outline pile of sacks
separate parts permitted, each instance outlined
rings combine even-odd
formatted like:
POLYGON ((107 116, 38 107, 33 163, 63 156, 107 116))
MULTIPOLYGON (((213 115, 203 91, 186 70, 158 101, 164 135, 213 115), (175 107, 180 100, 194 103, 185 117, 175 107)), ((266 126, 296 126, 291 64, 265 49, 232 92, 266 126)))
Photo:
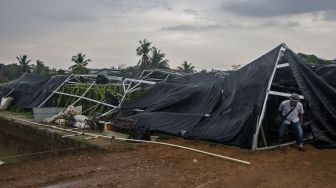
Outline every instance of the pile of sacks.
POLYGON ((0 110, 7 110, 7 109, 12 102, 13 102, 14 98, 13 98, 9 96, 10 97, 2 97, 1 100, 0 106, 0 110))
POLYGON ((90 127, 87 122, 88 122, 89 118, 86 116, 82 115, 82 106, 77 106, 75 107, 71 105, 69 106, 68 106, 66 110, 61 112, 54 116, 45 118, 42 122, 45 123, 52 124, 50 123, 55 123, 59 126, 63 127, 68 126, 77 128, 82 129, 90 128, 90 127))

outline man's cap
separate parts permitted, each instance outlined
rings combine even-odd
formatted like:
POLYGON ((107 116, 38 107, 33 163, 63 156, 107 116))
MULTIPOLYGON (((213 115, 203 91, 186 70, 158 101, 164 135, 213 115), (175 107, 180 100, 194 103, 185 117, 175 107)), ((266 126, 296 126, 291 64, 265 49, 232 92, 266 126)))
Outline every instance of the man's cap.
POLYGON ((290 95, 289 98, 290 100, 296 102, 300 100, 300 98, 298 94, 294 93, 290 95))

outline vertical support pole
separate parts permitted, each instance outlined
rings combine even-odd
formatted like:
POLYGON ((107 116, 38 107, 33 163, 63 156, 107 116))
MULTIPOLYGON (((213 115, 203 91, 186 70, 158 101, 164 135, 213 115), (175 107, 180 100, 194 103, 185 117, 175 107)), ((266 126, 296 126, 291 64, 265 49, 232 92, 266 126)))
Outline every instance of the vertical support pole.
POLYGON ((126 90, 125 83, 123 79, 122 84, 124 93, 126 90))
POLYGON ((282 45, 279 50, 276 62, 273 69, 272 73, 269 80, 268 84, 264 101, 262 109, 259 120, 257 124, 256 131, 254 135, 253 134, 252 151, 255 151, 257 147, 258 138, 261 125, 263 121, 263 120, 266 110, 267 101, 269 96, 269 92, 274 78, 275 72, 276 74, 277 65, 279 61, 283 47, 283 45, 282 45))
POLYGON ((261 131, 263 140, 265 146, 267 146, 267 142, 264 131, 263 126, 260 127, 261 131))
POLYGON ((65 79, 63 83, 56 88, 44 101, 37 107, 40 108, 52 97, 55 93, 56 92, 68 81, 69 81, 69 79, 74 75, 72 74, 67 78, 65 79))
POLYGON ((114 136, 112 136, 111 139, 110 151, 112 151, 114 144, 114 136))

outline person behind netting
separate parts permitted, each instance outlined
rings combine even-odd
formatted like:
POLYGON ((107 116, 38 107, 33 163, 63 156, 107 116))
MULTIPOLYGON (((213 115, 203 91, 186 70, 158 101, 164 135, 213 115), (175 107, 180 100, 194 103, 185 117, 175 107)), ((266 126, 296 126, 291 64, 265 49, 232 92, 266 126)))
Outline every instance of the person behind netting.
POLYGON ((289 100, 282 101, 279 107, 279 110, 281 114, 282 118, 282 123, 278 131, 278 141, 280 145, 283 141, 284 133, 285 129, 289 127, 289 126, 293 126, 295 130, 296 134, 296 142, 299 146, 299 151, 304 151, 303 142, 303 131, 301 126, 303 125, 303 116, 304 112, 302 103, 298 101, 300 100, 300 99, 298 94, 294 93, 293 94, 289 96, 289 100))

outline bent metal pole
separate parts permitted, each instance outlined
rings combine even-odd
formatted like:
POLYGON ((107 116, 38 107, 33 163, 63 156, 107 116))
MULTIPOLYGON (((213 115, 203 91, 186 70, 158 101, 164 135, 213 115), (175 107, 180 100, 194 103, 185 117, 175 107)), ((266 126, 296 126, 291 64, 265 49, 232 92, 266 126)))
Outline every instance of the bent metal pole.
POLYGON ((15 120, 32 124, 41 126, 55 129, 67 132, 75 133, 77 135, 66 135, 62 137, 67 137, 79 135, 86 135, 97 138, 104 138, 120 140, 127 141, 140 142, 145 143, 149 143, 163 145, 179 148, 188 150, 193 151, 204 154, 220 158, 236 162, 243 164, 250 165, 250 162, 233 158, 217 154, 200 150, 192 148, 179 145, 161 142, 152 141, 142 140, 133 139, 121 138, 109 136, 102 135, 91 133, 86 133, 78 131, 75 131, 70 129, 66 129, 55 126, 51 126, 26 120, 15 118, 10 118, 14 120, 15 120))

